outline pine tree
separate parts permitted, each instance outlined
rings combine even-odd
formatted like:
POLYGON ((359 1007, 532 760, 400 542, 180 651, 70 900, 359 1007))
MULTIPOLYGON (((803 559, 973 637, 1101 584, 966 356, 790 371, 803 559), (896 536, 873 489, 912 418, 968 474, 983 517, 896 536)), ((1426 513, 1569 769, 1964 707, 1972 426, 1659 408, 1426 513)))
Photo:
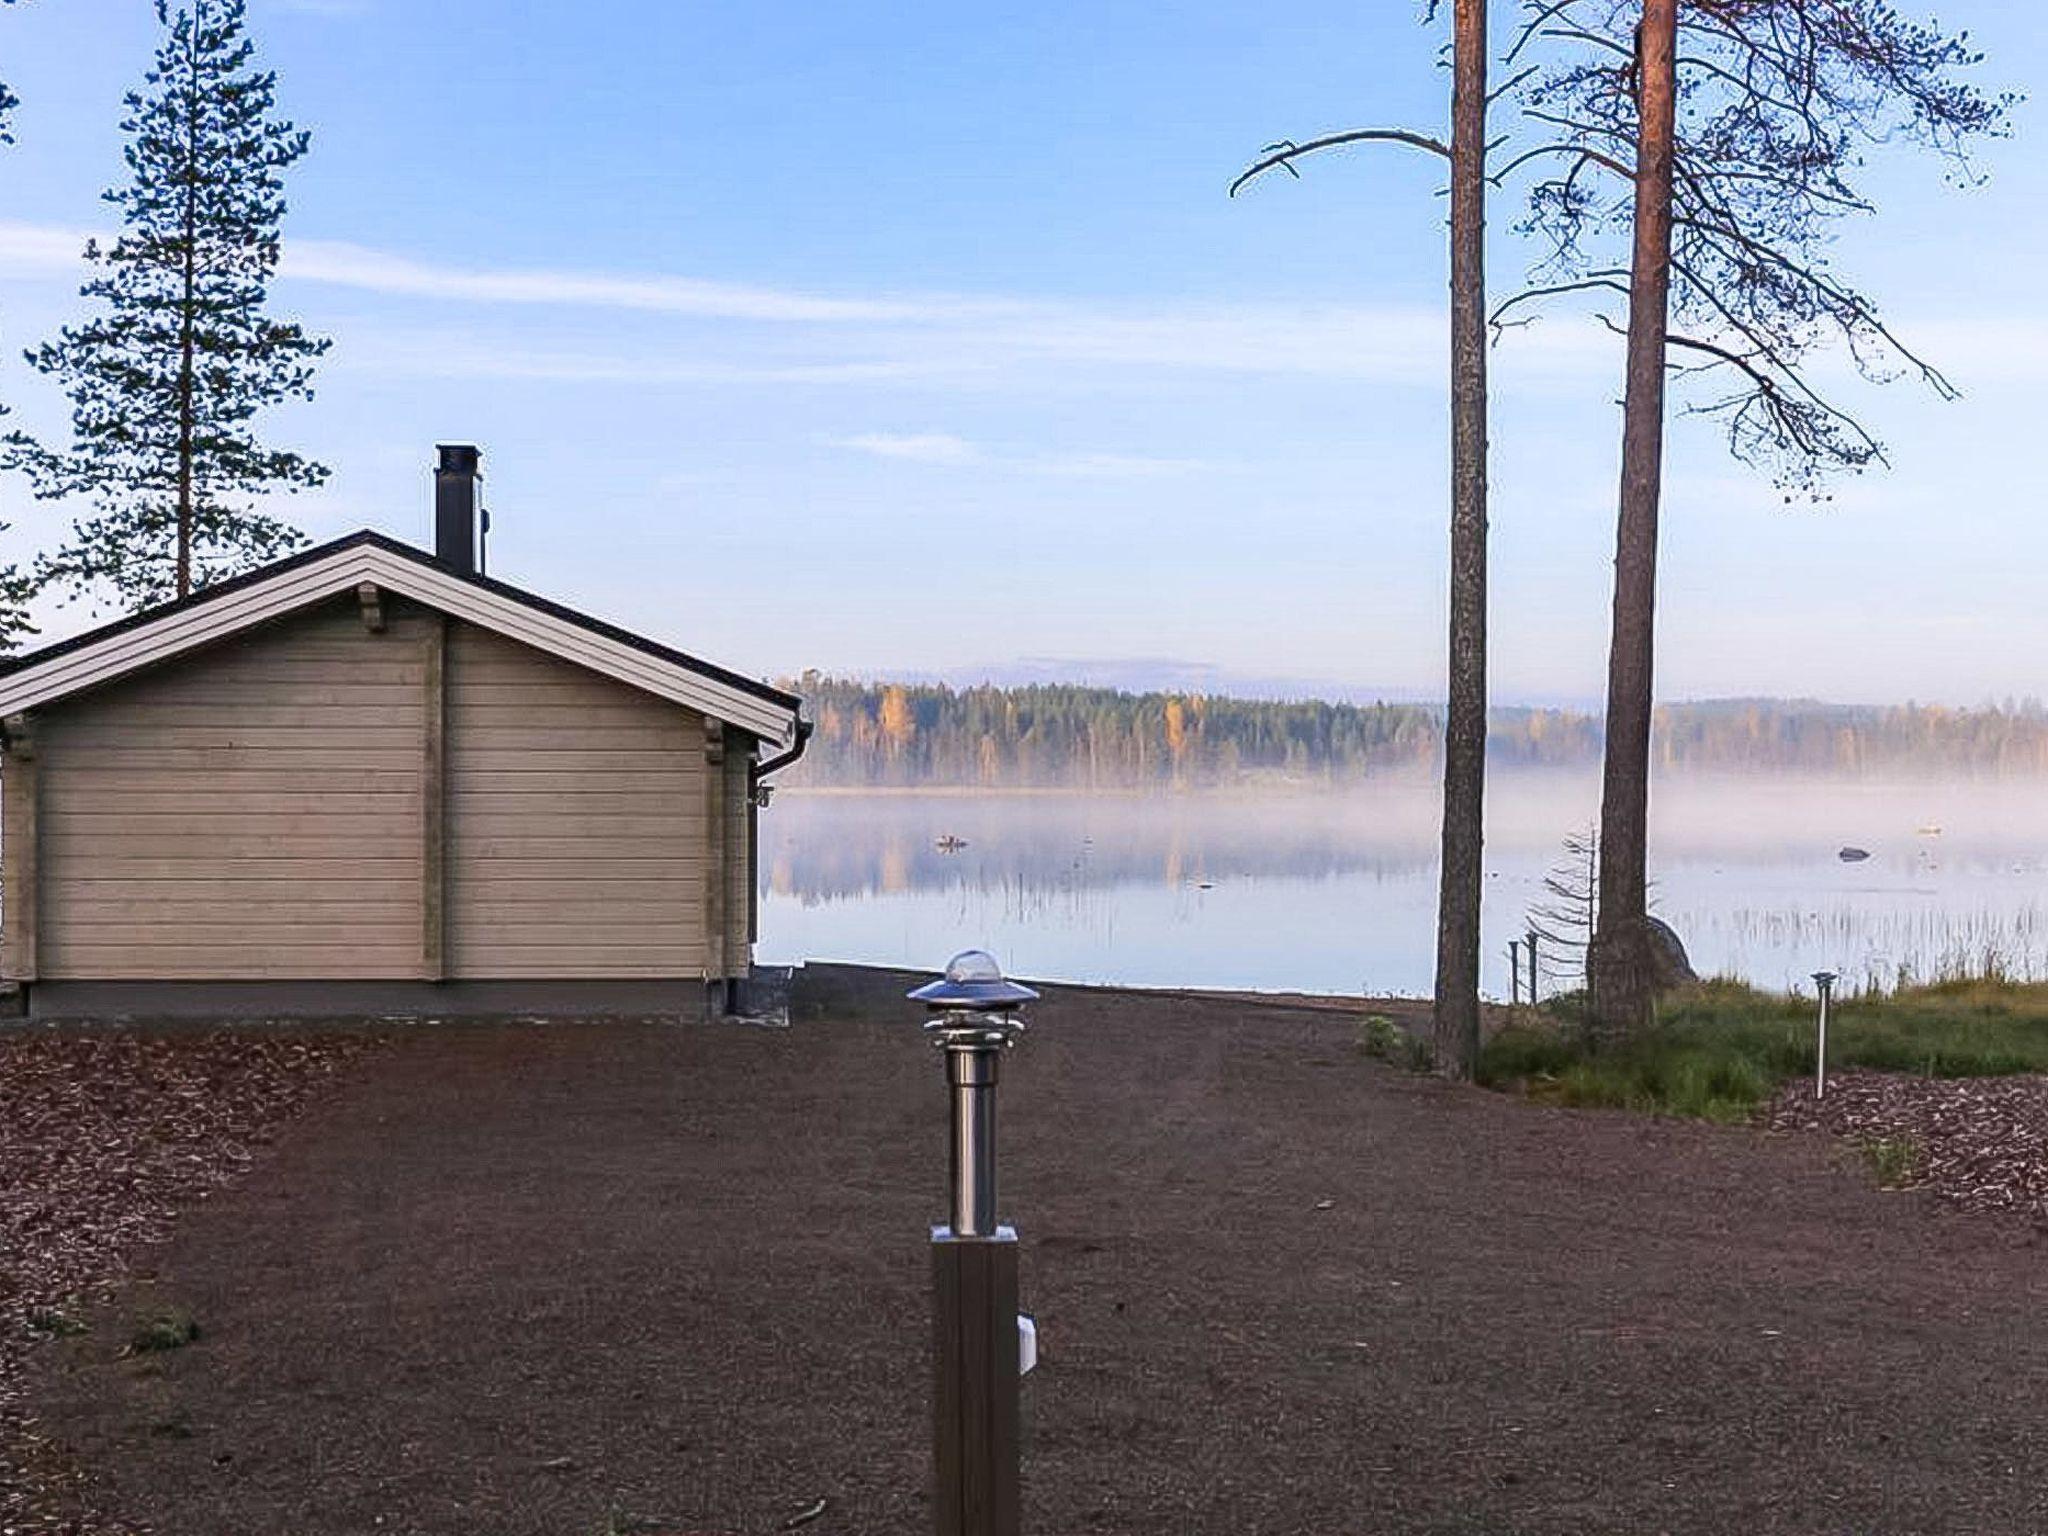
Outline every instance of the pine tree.
POLYGON ((1957 395, 1947 378, 1908 347, 1832 263, 1832 235, 1843 219, 1875 210, 1857 186, 1870 152, 1908 143, 1932 150, 1967 179, 1972 142, 2006 132, 2012 97, 1980 91, 1964 77, 1981 59, 1963 37, 1909 21, 1887 0, 1527 0, 1522 41, 1554 44, 1558 55, 1518 75, 1526 116, 1547 138, 1512 164, 1547 161, 1551 167, 1532 189, 1528 228, 1552 243, 1551 283, 1525 290, 1495 312, 1562 294, 1625 299, 1627 352, 1600 826, 1600 928, 1591 955, 1593 1015, 1600 1038, 1616 1040, 1650 1023, 1655 944, 1647 913, 1648 812, 1652 762, 1655 626, 1667 385, 1687 390, 1687 411, 1721 421, 1732 452, 1794 491, 1814 491, 1832 474, 1884 463, 1883 446, 1834 394, 1843 376, 1857 369, 1874 382, 1915 376, 1944 400, 1957 395))
POLYGON ((310 135, 275 117, 275 74, 254 69, 241 0, 156 1, 164 38, 142 90, 126 97, 129 185, 105 195, 122 213, 124 229, 110 249, 89 243, 85 255, 98 272, 80 291, 100 312, 27 355, 37 371, 61 380, 73 402, 72 445, 59 453, 15 434, 8 461, 29 474, 39 498, 90 497, 96 510, 75 522, 66 545, 38 562, 37 579, 71 597, 108 590, 129 608, 163 602, 303 544, 299 532, 251 504, 262 491, 319 486, 328 471, 295 453, 267 448, 254 437, 253 420, 267 405, 310 397, 313 363, 330 344, 266 313, 268 288, 279 258, 284 171, 306 152, 310 135))
MULTIPOLYGON (((9 88, 4 81, 0 81, 0 145, 9 145, 14 142, 12 134, 12 113, 19 104, 19 99, 9 88)), ((0 0, 0 3, 13 4, 15 0, 0 0)))
MULTIPOLYGON (((1487 194, 1498 179, 1490 173, 1488 0, 1452 0, 1450 131, 1447 139, 1403 128, 1343 131, 1304 143, 1279 143, 1233 183, 1232 190, 1273 168, 1299 175, 1295 161, 1322 150, 1366 142, 1415 147, 1440 158, 1449 167, 1449 234, 1451 450, 1449 541, 1448 695, 1444 734, 1443 799, 1433 1038, 1437 1069, 1456 1077, 1472 1076, 1481 1044, 1480 977, 1485 781, 1488 741, 1487 696, 1488 390, 1485 248, 1487 194)), ((1440 0, 1426 0, 1423 17, 1433 22, 1442 8, 1440 0)))
MULTIPOLYGON (((34 593, 35 580, 12 564, 0 569, 0 652, 13 651, 22 636, 36 633, 29 620, 27 610, 34 593)), ((20 101, 4 82, 0 82, 0 145, 13 145, 12 116, 20 101)), ((7 414, 7 408, 0 404, 0 416, 7 414)), ((0 523, 0 532, 5 532, 9 525, 0 523)), ((0 0, 0 3, 13 4, 15 0, 0 0)))

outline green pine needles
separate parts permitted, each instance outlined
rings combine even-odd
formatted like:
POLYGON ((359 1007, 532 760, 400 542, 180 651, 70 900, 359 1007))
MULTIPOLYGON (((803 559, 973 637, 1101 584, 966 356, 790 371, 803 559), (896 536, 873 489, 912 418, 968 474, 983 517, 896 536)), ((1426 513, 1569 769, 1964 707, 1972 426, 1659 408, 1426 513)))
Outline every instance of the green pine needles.
MULTIPOLYGON (((12 144, 12 115, 15 108, 19 106, 19 99, 8 87, 4 81, 0 81, 0 145, 12 144)), ((0 4, 12 5, 16 0, 0 0, 0 4)))
MULTIPOLYGON (((33 577, 11 564, 0 569, 0 652, 12 650, 21 637, 35 632, 29 616, 29 605, 33 597, 36 583, 33 577)), ((4 82, 0 82, 0 146, 13 145, 13 112, 19 105, 19 99, 4 82)), ((0 403, 0 416, 8 415, 8 408, 0 403)), ((15 0, 0 0, 0 4, 13 4, 15 0)), ((0 533, 10 526, 0 522, 0 533)))
POLYGON ((94 511, 75 520, 62 548, 37 560, 36 581, 70 599, 110 596, 129 609, 173 599, 304 544, 303 534, 255 505, 263 492, 318 487, 329 472, 297 453, 265 447, 255 436, 254 420, 265 407, 312 395, 313 364, 331 344, 265 312, 279 256, 284 171, 306 153, 310 135, 275 116, 275 74, 253 68, 242 0, 156 1, 164 37, 142 90, 126 97, 128 185, 105 195, 122 213, 123 231, 109 248, 89 242, 85 255, 97 272, 81 290, 95 312, 27 355, 36 370, 61 382, 72 402, 71 444, 59 452, 16 432, 7 439, 7 463, 27 474, 39 499, 90 498, 94 511))

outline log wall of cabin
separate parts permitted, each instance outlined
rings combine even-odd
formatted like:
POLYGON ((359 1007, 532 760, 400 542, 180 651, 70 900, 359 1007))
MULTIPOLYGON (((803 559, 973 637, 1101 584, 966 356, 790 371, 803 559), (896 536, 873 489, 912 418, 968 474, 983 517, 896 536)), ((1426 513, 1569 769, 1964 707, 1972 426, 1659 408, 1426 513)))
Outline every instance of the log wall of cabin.
POLYGON ((703 716, 474 626, 459 623, 449 628, 446 662, 447 884, 449 974, 458 978, 703 976, 707 965, 705 881, 711 841, 705 834, 703 716))
POLYGON ((0 771, 6 877, 5 974, 21 979, 700 978, 720 950, 727 974, 745 974, 747 955, 746 735, 734 731, 717 773, 718 819, 708 820, 707 730, 700 714, 401 599, 339 601, 32 715, 0 771), (707 928, 717 896, 719 944, 707 928))
POLYGON ((419 860, 425 616, 392 614, 382 634, 369 634, 352 602, 330 605, 35 714, 33 735, 39 785, 35 921, 39 977, 114 979, 400 977, 418 974, 421 926, 419 860))

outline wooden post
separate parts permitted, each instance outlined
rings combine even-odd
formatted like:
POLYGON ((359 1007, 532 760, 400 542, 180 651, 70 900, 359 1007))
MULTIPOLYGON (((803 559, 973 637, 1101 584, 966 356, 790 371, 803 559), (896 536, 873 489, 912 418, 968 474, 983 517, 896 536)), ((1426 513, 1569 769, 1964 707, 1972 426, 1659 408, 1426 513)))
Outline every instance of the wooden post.
POLYGON ((704 906, 705 972, 707 981, 718 984, 720 1008, 724 1007, 723 984, 726 977, 725 951, 727 901, 726 822, 725 726, 721 721, 706 716, 704 720, 705 797, 704 814, 705 852, 705 889, 704 906))
POLYGON ((1017 1241, 1011 1229, 1001 1227, 994 1237, 956 1237, 949 1228, 934 1228, 932 1246, 935 1305, 935 1530, 938 1536, 1018 1536, 1019 1516, 1017 1241))
POLYGON ((446 978, 447 889, 446 766, 447 692, 446 681, 448 618, 437 612, 430 615, 424 644, 423 743, 421 770, 422 841, 421 852, 422 976, 433 981, 446 978))
POLYGON ((0 935, 0 948, 4 948, 4 978, 23 983, 34 981, 38 976, 39 852, 39 772, 32 718, 24 714, 5 719, 5 761, 0 770, 0 885, 4 885, 4 899, 0 899, 0 915, 4 915, 4 935, 0 935))
POLYGON ((758 750, 751 755, 748 778, 747 821, 746 832, 747 932, 750 948, 759 941, 760 844, 759 839, 762 786, 754 782, 753 762, 758 760, 758 750))
POLYGON ((1529 1002, 1533 1006, 1539 1001, 1538 935, 1532 930, 1527 937, 1528 991, 1529 1002))
POLYGON ((1509 945, 1511 968, 1511 1004, 1519 1006, 1521 999, 1520 991, 1522 972, 1519 941, 1511 940, 1509 945))

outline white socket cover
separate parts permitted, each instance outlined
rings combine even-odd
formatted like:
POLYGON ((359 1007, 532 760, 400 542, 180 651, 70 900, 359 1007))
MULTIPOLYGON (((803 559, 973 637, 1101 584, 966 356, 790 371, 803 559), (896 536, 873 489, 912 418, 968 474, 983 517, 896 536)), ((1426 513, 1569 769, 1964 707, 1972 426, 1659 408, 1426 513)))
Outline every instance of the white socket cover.
POLYGON ((1031 1371, 1037 1362, 1037 1331, 1035 1321, 1031 1316, 1020 1314, 1018 1318, 1018 1371, 1020 1376, 1031 1371))

